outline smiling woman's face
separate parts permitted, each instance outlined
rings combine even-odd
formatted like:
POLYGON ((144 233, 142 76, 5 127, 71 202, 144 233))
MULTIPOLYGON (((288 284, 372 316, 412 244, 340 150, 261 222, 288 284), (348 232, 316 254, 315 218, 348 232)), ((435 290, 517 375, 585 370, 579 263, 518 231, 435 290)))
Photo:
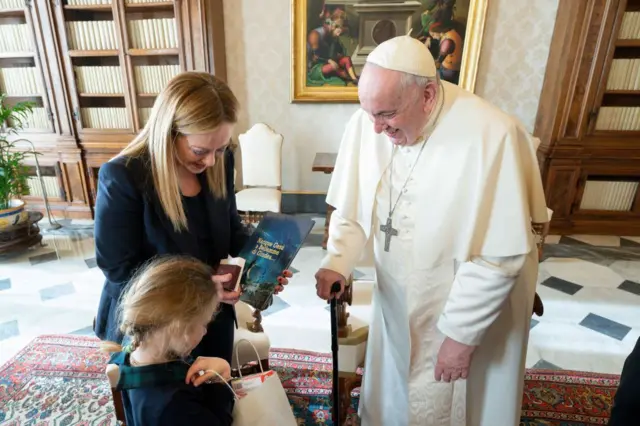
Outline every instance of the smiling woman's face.
POLYGON ((180 135, 176 140, 177 157, 179 164, 193 174, 199 174, 215 164, 217 157, 221 155, 229 144, 233 130, 233 124, 229 123, 224 123, 215 130, 207 133, 187 135, 180 135))

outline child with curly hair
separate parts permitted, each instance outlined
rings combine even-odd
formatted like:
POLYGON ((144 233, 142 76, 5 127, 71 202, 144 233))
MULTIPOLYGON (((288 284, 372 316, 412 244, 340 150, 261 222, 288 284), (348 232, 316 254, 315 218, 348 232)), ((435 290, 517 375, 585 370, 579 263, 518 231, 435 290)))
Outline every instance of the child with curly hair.
POLYGON ((227 426, 232 424, 232 414, 235 396, 222 380, 230 380, 230 364, 222 358, 200 357, 194 360, 188 356, 207 333, 207 326, 212 321, 217 310, 223 283, 230 279, 230 275, 216 276, 212 268, 194 258, 174 256, 155 259, 138 272, 124 294, 119 307, 120 329, 131 342, 126 347, 110 342, 103 342, 102 349, 113 354, 109 363, 110 374, 118 374, 117 387, 122 394, 127 426, 201 425, 214 426, 227 426))

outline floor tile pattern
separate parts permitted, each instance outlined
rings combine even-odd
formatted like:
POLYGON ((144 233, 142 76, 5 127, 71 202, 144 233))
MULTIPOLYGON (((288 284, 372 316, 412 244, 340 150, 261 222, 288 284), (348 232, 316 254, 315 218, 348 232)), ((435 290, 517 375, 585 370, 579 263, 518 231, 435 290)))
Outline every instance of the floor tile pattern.
MULTIPOLYGON (((549 236, 540 266, 538 292, 544 302, 545 312, 542 317, 532 316, 526 367, 580 370, 607 373, 619 373, 626 358, 640 336, 640 238, 603 236, 549 236)), ((88 222, 62 221, 62 230, 45 231, 42 245, 20 254, 0 259, 0 363, 5 362, 37 335, 53 333, 92 335, 92 323, 105 278, 96 263, 92 227, 88 222)), ((294 274, 285 291, 275 297, 272 306, 263 313, 263 324, 273 346, 327 352, 331 350, 329 305, 316 297, 314 275, 325 252, 321 247, 324 218, 314 217, 317 224, 290 268, 294 274)), ((354 272, 353 304, 348 308, 350 324, 354 329, 368 325, 371 312, 371 298, 376 273, 371 263, 362 261, 354 272)))

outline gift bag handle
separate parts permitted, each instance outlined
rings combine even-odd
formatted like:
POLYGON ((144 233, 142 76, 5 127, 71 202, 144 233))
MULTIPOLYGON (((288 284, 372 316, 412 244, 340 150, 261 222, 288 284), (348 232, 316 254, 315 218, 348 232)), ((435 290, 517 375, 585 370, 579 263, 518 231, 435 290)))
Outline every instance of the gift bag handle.
POLYGON ((223 383, 227 386, 234 396, 234 398, 236 401, 240 399, 236 393, 230 385, 217 371, 213 370, 203 370, 208 373, 212 373, 218 377, 221 381, 223 383))
POLYGON ((258 364, 260 368, 261 373, 264 373, 263 366, 262 368, 262 364, 260 361, 260 356, 254 344, 250 341, 246 339, 239 339, 235 346, 235 349, 236 363, 238 367, 238 371, 240 378, 243 378, 242 374, 241 370, 242 370, 239 360, 239 358, 238 347, 241 342, 245 342, 249 343, 254 350, 254 351, 256 355, 258 364))

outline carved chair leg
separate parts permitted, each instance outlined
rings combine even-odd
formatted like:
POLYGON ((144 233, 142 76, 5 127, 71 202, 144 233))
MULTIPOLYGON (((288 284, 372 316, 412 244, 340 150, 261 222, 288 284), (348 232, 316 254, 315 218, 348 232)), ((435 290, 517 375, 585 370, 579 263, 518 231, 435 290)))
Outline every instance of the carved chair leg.
POLYGON ((114 405, 116 417, 116 420, 122 422, 122 425, 125 426, 126 419, 125 414, 123 403, 122 395, 120 391, 116 390, 115 388, 111 388, 112 398, 114 405))
POLYGON ((358 375, 354 373, 354 374, 341 375, 339 378, 340 399, 339 421, 338 425, 343 425, 346 420, 349 408, 351 405, 351 393, 356 387, 361 386, 362 377, 358 375))
POLYGON ((261 312, 260 310, 256 309, 255 309, 252 315, 254 319, 254 321, 246 324, 249 331, 256 333, 260 333, 264 332, 264 330, 261 324, 262 319, 261 312))
POLYGON ((544 311, 544 306, 542 301, 539 295, 536 292, 535 296, 533 308, 533 313, 540 317, 541 316, 543 315, 544 311))

